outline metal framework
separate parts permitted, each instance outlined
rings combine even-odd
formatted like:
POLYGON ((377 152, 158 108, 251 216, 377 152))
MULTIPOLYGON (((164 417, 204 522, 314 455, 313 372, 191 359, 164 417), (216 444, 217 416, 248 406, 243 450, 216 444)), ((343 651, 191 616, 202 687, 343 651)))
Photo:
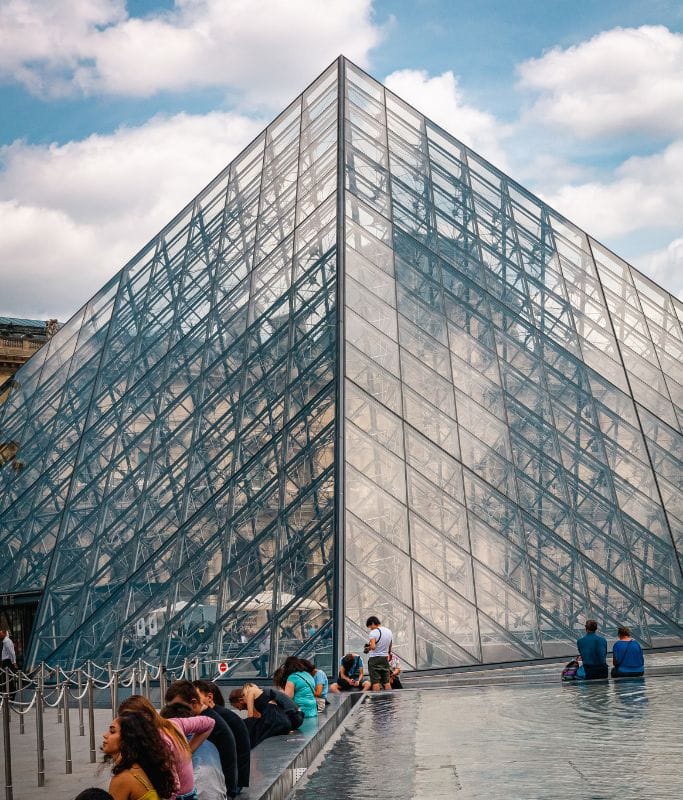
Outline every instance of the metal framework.
POLYGON ((645 646, 682 643, 680 554, 683 543, 683 305, 350 63, 340 57, 20 370, 0 411, 0 441, 18 442, 17 456, 0 468, 0 553, 0 592, 43 592, 27 660, 74 663, 90 658, 124 664, 139 658, 173 661, 192 654, 230 658, 238 675, 297 651, 330 662, 365 639, 362 624, 368 612, 380 613, 394 630, 397 650, 410 668, 538 658, 570 652, 587 615, 609 628, 628 623, 645 646))

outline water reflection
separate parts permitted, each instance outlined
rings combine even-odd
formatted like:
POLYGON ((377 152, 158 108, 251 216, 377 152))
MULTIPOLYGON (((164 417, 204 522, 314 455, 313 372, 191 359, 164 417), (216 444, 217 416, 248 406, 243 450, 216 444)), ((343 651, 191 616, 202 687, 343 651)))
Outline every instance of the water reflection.
POLYGON ((646 797, 667 800, 683 797, 683 777, 677 764, 683 747, 683 731, 679 723, 683 702, 680 697, 681 677, 674 677, 546 686, 490 686, 477 688, 426 690, 374 696, 352 716, 350 725, 329 751, 320 769, 295 792, 297 800, 339 800, 378 792, 395 800, 445 800, 449 798, 510 798, 514 800, 641 800, 646 797))

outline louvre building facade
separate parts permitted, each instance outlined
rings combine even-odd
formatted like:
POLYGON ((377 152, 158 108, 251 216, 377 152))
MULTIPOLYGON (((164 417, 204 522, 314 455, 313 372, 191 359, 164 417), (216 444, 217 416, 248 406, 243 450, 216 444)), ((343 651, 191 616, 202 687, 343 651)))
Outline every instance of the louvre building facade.
POLYGON ((407 669, 526 660, 573 653, 586 618, 594 616, 612 637, 622 623, 647 647, 682 644, 681 597, 683 541, 683 304, 342 57, 337 60, 15 374, 0 410, 0 440, 14 455, 0 467, 0 592, 8 603, 33 603, 35 618, 25 645, 25 663, 130 662, 138 658, 175 664, 185 656, 228 657, 232 675, 252 674, 261 657, 272 666, 290 653, 317 654, 328 668, 342 652, 361 648, 365 617, 374 612, 394 630, 395 646, 407 669))

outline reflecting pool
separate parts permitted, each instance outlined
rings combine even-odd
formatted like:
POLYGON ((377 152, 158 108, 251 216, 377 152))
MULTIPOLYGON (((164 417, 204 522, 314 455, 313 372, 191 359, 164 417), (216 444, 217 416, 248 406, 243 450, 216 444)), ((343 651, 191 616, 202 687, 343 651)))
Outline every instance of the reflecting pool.
POLYGON ((297 800, 342 800, 371 797, 386 800, 445 800, 452 798, 528 800, 678 800, 683 797, 683 728, 681 724, 683 676, 670 676, 643 680, 574 684, 492 686, 410 691, 373 695, 350 715, 343 731, 327 751, 318 769, 297 787, 294 796, 297 800))

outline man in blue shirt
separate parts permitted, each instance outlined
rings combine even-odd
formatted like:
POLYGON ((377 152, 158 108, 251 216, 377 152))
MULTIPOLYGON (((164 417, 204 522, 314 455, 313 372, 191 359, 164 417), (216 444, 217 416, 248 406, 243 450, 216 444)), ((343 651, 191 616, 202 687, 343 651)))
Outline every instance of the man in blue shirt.
POLYGON ((590 619, 585 622, 586 635, 577 640, 577 647, 582 658, 583 666, 585 670, 585 677, 587 680, 594 679, 604 679, 608 677, 608 671, 606 659, 607 653, 607 642, 604 637, 596 633, 598 625, 596 620, 590 619))

